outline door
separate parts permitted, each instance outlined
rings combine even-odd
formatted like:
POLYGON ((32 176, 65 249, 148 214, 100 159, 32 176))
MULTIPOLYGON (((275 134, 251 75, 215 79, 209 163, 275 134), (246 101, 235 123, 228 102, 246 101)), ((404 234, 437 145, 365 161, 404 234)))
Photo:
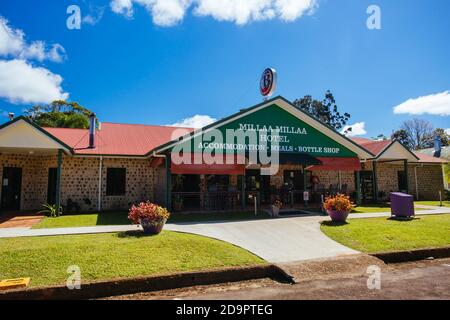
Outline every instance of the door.
MULTIPOLYGON (((293 199, 295 203, 300 203, 303 199, 303 191, 305 190, 304 179, 304 173, 300 170, 284 170, 284 190, 294 191, 294 199, 293 199)), ((284 200, 291 202, 291 195, 285 192, 284 200)))
POLYGON ((21 189, 22 177, 22 168, 8 167, 4 167, 3 170, 2 184, 1 203, 0 208, 3 210, 20 210, 21 189))
POLYGON ((47 199, 47 203, 50 204, 55 204, 56 202, 56 193, 57 173, 57 168, 49 168, 48 177, 48 182, 47 199))
POLYGON ((361 194, 362 200, 366 201, 373 200, 373 172, 371 171, 361 171, 361 194))

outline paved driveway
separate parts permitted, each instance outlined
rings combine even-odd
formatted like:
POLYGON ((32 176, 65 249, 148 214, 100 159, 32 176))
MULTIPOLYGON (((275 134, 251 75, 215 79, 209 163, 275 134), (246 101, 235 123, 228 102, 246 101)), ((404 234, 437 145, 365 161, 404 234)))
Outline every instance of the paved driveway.
POLYGON ((277 263, 282 263, 298 261, 321 258, 326 258, 359 253, 332 240, 323 234, 320 230, 320 221, 324 219, 321 217, 299 217, 283 218, 271 220, 264 220, 233 222, 186 224, 168 224, 165 228, 169 230, 192 233, 210 237, 231 243, 248 250, 253 253, 270 262, 277 263))

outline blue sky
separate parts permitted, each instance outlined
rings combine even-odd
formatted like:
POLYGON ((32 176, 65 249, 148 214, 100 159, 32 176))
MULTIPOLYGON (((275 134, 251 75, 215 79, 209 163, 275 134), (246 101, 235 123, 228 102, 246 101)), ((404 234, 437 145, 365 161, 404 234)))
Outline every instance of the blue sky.
MULTIPOLYGON (((35 0, 0 1, 0 14, 12 33, 22 31, 22 49, 7 51, 0 35, 0 122, 6 121, 5 112, 19 113, 36 100, 51 99, 45 95, 70 94, 69 100, 76 101, 97 113, 101 121, 153 124, 171 124, 196 115, 207 115, 214 118, 221 118, 262 101, 258 89, 259 76, 265 67, 275 67, 278 72, 278 94, 292 100, 307 94, 320 99, 328 88, 332 91, 341 110, 351 113, 351 124, 363 122, 367 137, 383 133, 389 135, 404 120, 414 117, 426 118, 437 127, 450 128, 450 61, 449 56, 450 0, 398 0, 317 0, 312 11, 298 12, 269 5, 267 10, 275 8, 274 12, 248 8, 255 19, 249 19, 238 10, 213 6, 209 0, 196 0, 180 12, 177 7, 141 6, 162 0, 138 0, 132 7, 111 10, 112 0, 75 0, 69 1, 40 0, 38 6, 35 0), (79 5, 84 22, 79 31, 66 28, 67 6, 79 5), (373 3, 381 8, 381 30, 369 30, 366 25, 367 9, 373 3), (26 79, 33 79, 37 68, 49 82, 23 83, 26 79), (29 49, 35 40, 46 42, 41 51, 29 49), (395 114, 392 108, 417 97, 424 97, 402 105, 399 110, 409 113, 395 114), (420 115, 411 115, 415 112, 428 112, 420 115), (55 43, 60 46, 53 51, 55 43)), ((191 0, 164 0, 173 3, 186 3, 191 0)), ((254 3, 276 3, 278 0, 261 0, 254 3)), ((298 0, 301 5, 313 0, 298 0)))

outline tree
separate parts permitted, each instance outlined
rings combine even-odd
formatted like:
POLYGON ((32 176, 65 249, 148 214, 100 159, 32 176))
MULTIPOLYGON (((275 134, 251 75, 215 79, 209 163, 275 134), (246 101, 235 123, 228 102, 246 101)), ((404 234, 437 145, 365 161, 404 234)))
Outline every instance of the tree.
POLYGON ((370 139, 377 141, 383 141, 388 140, 388 137, 383 134, 379 134, 375 137, 373 137, 370 139))
POLYGON ((400 129, 402 135, 401 138, 405 141, 401 141, 404 143, 410 148, 415 150, 427 148, 432 147, 434 143, 433 140, 433 133, 434 129, 431 123, 425 120, 421 119, 414 119, 403 122, 400 129))
POLYGON ((61 100, 57 100, 47 105, 39 105, 33 106, 26 110, 25 111, 25 115, 40 126, 47 127, 74 128, 80 128, 85 129, 89 127, 89 117, 92 112, 75 102, 68 102, 61 100))
POLYGON ((342 129, 347 123, 351 116, 347 113, 341 114, 338 110, 333 94, 328 90, 325 94, 325 98, 321 101, 316 100, 311 97, 313 96, 307 95, 301 99, 297 99, 292 103, 299 109, 308 113, 317 119, 329 125, 335 129, 338 130, 342 129))
POLYGON ((408 138, 408 135, 406 131, 402 129, 401 129, 392 133, 391 138, 392 140, 396 140, 400 142, 406 146, 407 147, 411 149, 412 147, 408 138))

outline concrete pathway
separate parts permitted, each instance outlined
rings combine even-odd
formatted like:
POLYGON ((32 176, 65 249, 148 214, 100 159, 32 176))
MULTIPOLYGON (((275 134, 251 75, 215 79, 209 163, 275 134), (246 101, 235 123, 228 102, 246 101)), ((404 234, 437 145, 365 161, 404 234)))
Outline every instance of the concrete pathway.
MULTIPOLYGON (((231 222, 212 222, 167 224, 164 229, 174 231, 191 233, 211 237, 231 243, 248 250, 266 260, 275 263, 285 263, 322 258, 328 258, 359 253, 342 245, 325 236, 320 230, 320 222, 329 219, 327 216, 311 215, 265 220, 239 221, 231 222)), ((46 236, 105 233, 141 230, 141 226, 129 225, 103 226, 43 229, 15 228, 0 229, 0 238, 46 236)), ((382 213, 351 214, 349 218, 390 217, 390 212, 382 213)), ((450 208, 434 208, 436 209, 419 211, 417 215, 424 215, 450 213, 450 208)))
POLYGON ((343 255, 356 254, 358 252, 342 245, 330 239, 320 231, 320 223, 321 217, 315 216, 308 216, 304 217, 296 217, 276 219, 233 222, 189 224, 169 224, 165 229, 175 231, 186 232, 206 236, 228 242, 243 248, 272 263, 281 263, 323 258, 335 257, 343 255))

